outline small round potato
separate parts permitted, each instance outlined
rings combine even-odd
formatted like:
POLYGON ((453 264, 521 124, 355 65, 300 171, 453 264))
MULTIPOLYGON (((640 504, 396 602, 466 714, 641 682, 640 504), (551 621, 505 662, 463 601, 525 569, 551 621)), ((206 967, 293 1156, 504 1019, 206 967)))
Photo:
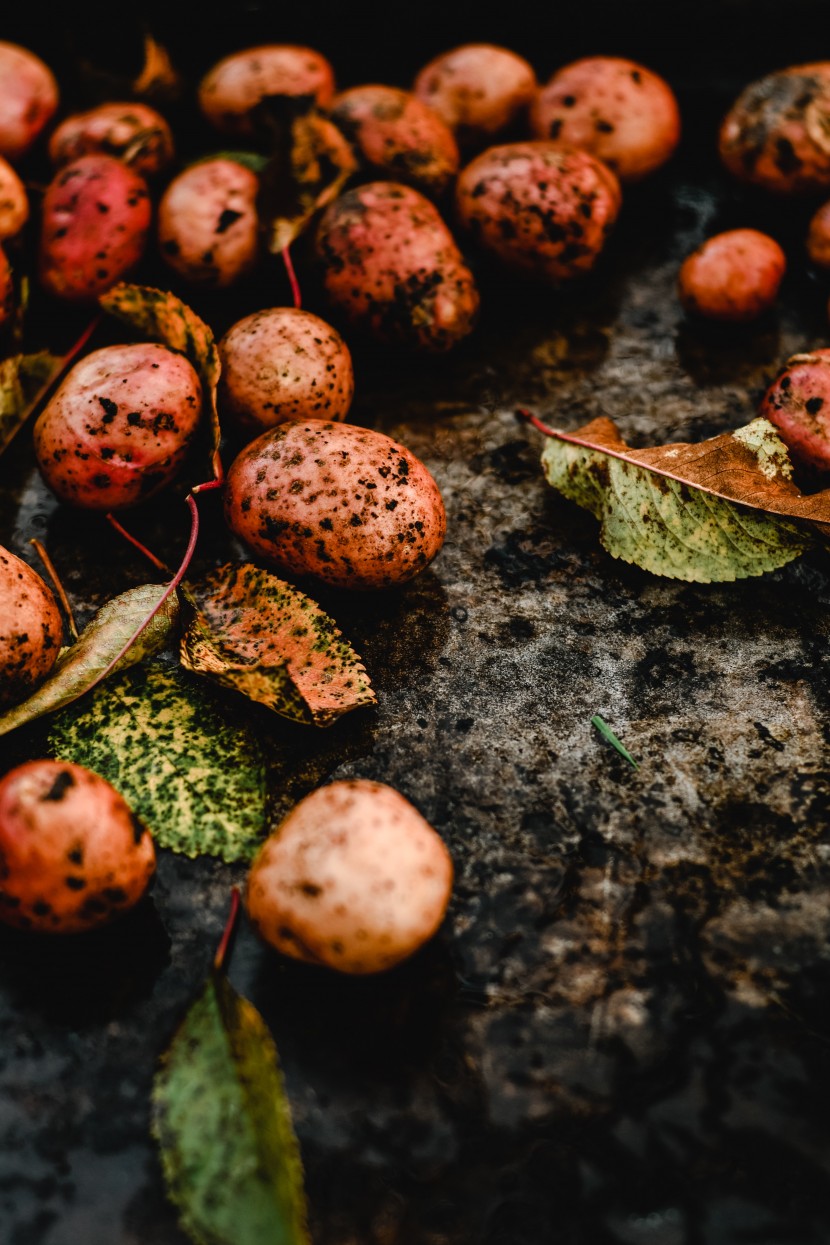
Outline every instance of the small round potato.
POLYGON ((151 835, 131 811, 122 796, 103 778, 75 764, 46 759, 28 762, 9 772, 0 783, 0 857, 4 865, 0 879, 0 920, 20 929, 49 933, 76 933, 102 925, 139 902, 155 870, 155 851, 151 835))
POLYGON ((158 235, 161 254, 169 266, 190 282, 214 288, 225 288, 249 272, 255 265, 258 252, 258 218, 256 201, 260 182, 255 173, 232 160, 220 158, 203 161, 187 168, 170 183, 159 205, 158 235))
POLYGON ((29 206, 25 187, 15 171, 7 161, 0 157, 0 242, 16 236, 24 226, 29 216, 29 206))
POLYGON ((678 293, 685 311, 707 318, 722 321, 741 322, 754 320, 771 308, 775 302, 786 268, 786 258, 780 246, 769 236, 753 229, 738 229, 719 234, 708 239, 683 262, 678 279, 678 293))
POLYGON ((290 957, 352 974, 368 974, 387 970, 412 955, 437 932, 451 896, 453 863, 441 838, 411 804, 391 787, 367 780, 338 781, 317 790, 300 802, 267 840, 253 864, 248 879, 246 905, 251 921, 265 941, 290 957))
POLYGON ((84 155, 97 153, 111 155, 123 160, 143 176, 152 177, 170 164, 174 153, 172 134, 166 121, 156 110, 140 102, 104 103, 88 111, 69 116, 54 131, 49 142, 49 154, 53 164, 59 167, 84 155))
POLYGON ((820 207, 812 217, 809 228, 806 247, 810 260, 820 268, 830 268, 830 200, 820 207))
POLYGON ((406 582, 427 566, 441 549, 446 531, 446 516, 439 488, 424 464, 405 447, 379 432, 351 425, 311 420, 284 423, 259 437, 240 453, 228 472, 225 494, 225 514, 231 530, 255 553, 297 576, 311 575, 332 586, 365 589, 384 588, 406 582))
POLYGON ((513 52, 493 44, 478 43, 463 45, 436 57, 422 69, 415 80, 414 93, 441 117, 454 133, 461 147, 481 146, 515 124, 524 116, 537 90, 536 76, 528 62, 513 52))
POLYGON ((652 71, 630 60, 601 56, 582 59, 560 69, 538 93, 531 110, 531 125, 536 138, 556 141, 589 152, 610 167, 623 182, 639 181, 667 161, 678 144, 680 136, 680 113, 674 93, 665 81, 652 71))
POLYGON ((240 426, 258 433, 291 419, 344 419, 350 407, 354 390, 354 379, 350 352, 341 336, 323 320, 309 312, 295 308, 274 308, 252 314, 233 325, 218 345, 222 366, 219 390, 220 405, 240 426))
POLYGON ((58 657, 63 635, 62 619, 52 591, 34 570, 8 550, 0 546, 0 707, 20 702, 48 675, 58 657))
POLYGON ((186 455, 200 418, 202 393, 198 375, 185 357, 157 343, 142 342, 101 348, 88 355, 74 366, 34 424, 34 443, 38 465, 48 485, 63 502, 89 509, 107 511, 135 505, 155 492, 174 476, 186 455))
POLYGON ((759 415, 768 419, 775 425, 794 459, 810 469, 824 473, 830 472, 830 349, 825 348, 792 357, 767 391, 759 407, 759 415))
POLYGON ((614 173, 589 153, 565 148, 551 142, 528 142, 496 146, 485 151, 463 170, 457 182, 457 205, 460 219, 482 246, 511 268, 556 283, 581 275, 593 267, 616 219, 622 199, 614 173))
POLYGON ((8 42, 0 42, 0 154, 14 162, 23 156, 52 117, 58 106, 58 86, 53 74, 43 61, 26 49, 8 42))
POLYGON ((203 78, 198 94, 200 108, 209 122, 222 132, 239 135, 249 135, 254 129, 250 114, 263 99, 274 96, 312 96, 320 108, 327 109, 334 95, 334 75, 331 65, 322 55, 310 48, 302 46, 275 44, 255 47, 235 53, 218 62, 203 78))
POLYGON ((14 291, 11 267, 2 246, 0 246, 0 328, 12 317, 14 306, 14 291))

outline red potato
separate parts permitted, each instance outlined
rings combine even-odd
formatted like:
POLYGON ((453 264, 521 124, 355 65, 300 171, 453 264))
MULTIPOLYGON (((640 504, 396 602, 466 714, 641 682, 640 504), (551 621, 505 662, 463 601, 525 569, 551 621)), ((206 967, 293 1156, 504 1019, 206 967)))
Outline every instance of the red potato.
POLYGON ((205 161, 188 167, 170 183, 159 205, 158 234, 160 251, 168 265, 190 282, 214 288, 225 288, 249 272, 255 265, 258 253, 259 226, 256 202, 259 184, 256 174, 234 161, 220 158, 205 161))
POLYGON ((363 163, 380 176, 413 185, 425 194, 439 196, 450 184, 458 172, 459 156, 457 144, 450 130, 439 116, 413 94, 395 87, 380 85, 366 85, 353 88, 338 95, 332 105, 331 118, 355 146, 363 163))
POLYGON ((819 208, 813 216, 810 222, 806 246, 809 257, 813 263, 822 268, 830 268, 830 200, 819 208))
POLYGON ((2 246, 0 249, 0 328, 12 317, 14 305, 14 292, 11 268, 2 246))
POLYGON ((257 433, 291 419, 344 419, 350 407, 354 390, 354 379, 350 352, 339 333, 317 316, 298 308, 274 308, 252 314, 233 325, 218 345, 222 366, 219 389, 220 406, 241 426, 257 433))
POLYGON ((29 205, 24 185, 10 164, 0 156, 0 241, 12 238, 18 234, 25 224, 29 215, 29 205))
POLYGON ((43 200, 39 265, 40 282, 51 295, 71 301, 90 301, 112 287, 141 260, 151 220, 152 208, 146 183, 142 177, 119 160, 107 155, 90 155, 79 158, 59 171, 47 190, 43 200))
POLYGON ((522 119, 535 95, 537 84, 534 70, 523 58, 504 48, 490 44, 479 43, 460 46, 433 59, 418 74, 413 88, 415 95, 439 115, 454 133, 460 147, 481 146, 522 119))
POLYGON ((471 332, 478 316, 479 298, 473 277, 436 207, 416 190, 396 183, 376 182, 355 188, 338 198, 324 213, 317 235, 317 251, 325 265, 324 282, 330 302, 354 324, 383 341, 396 342, 429 351, 446 351, 471 332))
POLYGON ((680 114, 675 96, 668 84, 654 72, 630 60, 600 56, 579 60, 560 69, 538 93, 531 109, 531 127, 536 138, 547 139, 589 152, 609 166, 622 182, 635 182, 647 176, 669 159, 678 144, 680 136, 680 114))
POLYGON ((368 589, 383 588, 406 582, 422 570, 440 552, 446 532, 445 510, 437 484, 425 466, 408 449, 383 434, 352 425, 310 420, 284 423, 260 436, 240 453, 228 473, 225 495, 225 516, 233 533, 258 555, 299 576, 311 575, 336 587, 368 589))
POLYGON ((174 476, 188 451, 200 417, 202 394, 199 379, 187 359, 162 345, 144 342, 99 348, 75 365, 36 421, 34 431, 35 452, 41 472, 49 486, 63 502, 89 509, 107 511, 128 507, 146 499, 174 476))
POLYGON ((773 73, 751 84, 743 91, 722 123, 719 139, 720 157, 729 171, 741 181, 757 185, 775 193, 786 195, 814 192, 830 186, 830 65, 829 61, 797 66, 773 73))
POLYGON ((753 229, 739 229, 722 233, 708 239, 684 261, 678 276, 678 293, 685 311, 707 318, 722 321, 741 322, 755 320, 774 305, 786 268, 786 258, 780 246, 769 236, 753 229))
POLYGON ((44 62, 28 50, 9 42, 0 42, 0 154, 13 162, 23 156, 55 113, 58 103, 58 86, 53 74, 44 62))
POLYGON ((61 616, 52 591, 34 570, 8 550, 0 546, 0 708, 21 701, 49 674, 59 654, 63 633, 61 616))
POLYGON ((245 902, 250 919, 264 940, 289 957, 352 974, 367 974, 387 970, 412 955, 438 930, 449 902, 453 877, 452 861, 441 838, 415 808, 393 788, 366 780, 335 782, 308 795, 290 813, 263 846, 250 871, 245 902))
POLYGON ((830 472, 830 349, 825 348, 791 357, 779 375, 767 391, 759 407, 759 414, 774 423, 795 460, 812 469, 822 472, 830 472))
POLYGON ((232 54, 216 64, 201 81, 198 93, 199 106, 209 122, 222 132, 248 136, 254 129, 250 114, 263 99, 274 96, 312 97, 320 108, 327 109, 334 95, 334 75, 331 65, 322 55, 308 47, 276 44, 256 47, 232 54))
POLYGON ((54 131, 49 142, 49 156, 56 168, 87 154, 107 154, 123 160, 144 177, 152 177, 170 164, 174 154, 173 138, 167 121, 154 109, 140 102, 116 102, 103 104, 88 111, 68 116, 54 131))
POLYGON ((20 929, 49 933, 77 933, 106 923, 139 902, 155 870, 155 852, 152 838, 118 792, 103 778, 75 764, 47 759, 28 762, 7 773, 0 786, 0 920, 20 929))
POLYGON ((549 142, 525 142, 488 148, 462 171, 456 189, 459 218, 480 244, 513 269, 557 283, 580 275, 593 267, 616 219, 621 202, 619 186, 613 172, 587 152, 571 150, 549 142))

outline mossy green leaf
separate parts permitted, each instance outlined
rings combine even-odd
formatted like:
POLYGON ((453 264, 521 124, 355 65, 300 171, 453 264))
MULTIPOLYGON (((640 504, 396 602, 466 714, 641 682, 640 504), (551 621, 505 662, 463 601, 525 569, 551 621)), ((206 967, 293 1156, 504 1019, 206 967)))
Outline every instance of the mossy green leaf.
POLYGON ((221 974, 213 971, 204 990, 178 1030, 156 1076, 153 1095, 153 1130, 158 1142, 169 1195, 179 1210, 182 1226, 198 1245, 309 1245, 301 1160, 273 1039, 258 1011, 235 991, 221 974))
POLYGON ((63 362, 62 358, 45 351, 27 355, 18 354, 0 361, 0 454, 4 451, 31 414, 48 387, 61 369, 63 362))
POLYGON ((49 749, 56 758, 82 764, 110 781, 150 829, 159 845, 192 857, 209 853, 227 861, 250 860, 261 840, 265 819, 265 763, 259 744, 249 727, 219 703, 215 693, 177 668, 151 665, 136 667, 96 688, 87 700, 64 711, 55 721, 49 736, 49 749))

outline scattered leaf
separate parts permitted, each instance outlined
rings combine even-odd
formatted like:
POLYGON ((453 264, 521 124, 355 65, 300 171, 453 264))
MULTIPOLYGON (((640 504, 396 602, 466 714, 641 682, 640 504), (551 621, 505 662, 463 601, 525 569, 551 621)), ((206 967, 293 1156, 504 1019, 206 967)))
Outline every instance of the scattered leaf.
POLYGON ((609 742, 624 759, 628 761, 635 770, 640 768, 638 764, 616 735, 602 718, 600 715, 594 715, 591 719, 592 724, 600 734, 604 738, 609 742))
POLYGON ((43 351, 28 355, 15 355, 0 362, 0 454, 4 451, 32 413, 46 389, 61 369, 62 358, 43 351))
POLYGON ((56 758, 81 764, 109 780, 152 831, 157 844, 192 857, 202 854, 217 855, 226 861, 249 860, 260 843, 265 819, 265 766, 260 746, 249 728, 217 702, 216 696, 178 670, 155 665, 137 667, 99 686, 83 704, 64 711, 56 720, 50 734, 50 747, 56 758))
MULTIPOLYGON (((28 699, 0 715, 0 736, 43 715, 68 706, 89 690, 117 655, 140 623, 156 606, 168 586, 153 584, 131 589, 107 602, 94 616, 76 643, 62 652, 49 676, 28 699)), ((159 651, 169 642, 177 626, 179 609, 175 594, 165 602, 114 668, 113 672, 124 669, 159 651)))
POLYGON ((634 450, 623 441, 613 421, 602 417, 571 434, 552 430, 541 459, 550 485, 601 520, 601 541, 610 554, 658 575, 696 582, 731 581, 777 569, 802 554, 811 545, 812 525, 826 534, 830 532, 830 491, 803 496, 793 481, 789 456, 772 423, 758 418, 742 429, 696 444, 678 444, 634 450))
POLYGON ((132 91, 135 96, 160 101, 175 99, 181 92, 181 79, 174 67, 168 52, 150 33, 144 33, 144 61, 141 71, 132 83, 132 91))
POLYGON ((310 598, 275 575, 250 563, 223 565, 199 583, 188 585, 191 596, 183 601, 186 621, 181 643, 181 662, 186 668, 236 690, 292 720, 324 726, 358 706, 375 703, 376 698, 360 659, 339 631, 333 620, 310 598))
POLYGON ((176 1033, 154 1082, 153 1130, 159 1145, 169 1195, 179 1209, 182 1226, 199 1245, 309 1245, 301 1160, 273 1040, 259 1012, 233 989, 222 974, 213 970, 203 992, 176 1033))

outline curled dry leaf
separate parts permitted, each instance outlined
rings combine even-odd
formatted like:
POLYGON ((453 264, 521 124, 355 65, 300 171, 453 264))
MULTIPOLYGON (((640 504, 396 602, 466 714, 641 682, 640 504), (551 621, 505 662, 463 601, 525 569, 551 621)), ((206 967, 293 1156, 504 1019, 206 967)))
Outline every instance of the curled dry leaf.
POLYGON ((19 430, 27 420, 61 368, 63 359, 44 351, 28 355, 17 354, 0 362, 0 454, 5 450, 19 430))
POLYGON ((175 99, 181 92, 182 83, 180 76, 174 67, 168 52, 150 33, 144 33, 144 61, 141 71, 132 83, 132 93, 140 98, 147 98, 159 101, 175 99))

